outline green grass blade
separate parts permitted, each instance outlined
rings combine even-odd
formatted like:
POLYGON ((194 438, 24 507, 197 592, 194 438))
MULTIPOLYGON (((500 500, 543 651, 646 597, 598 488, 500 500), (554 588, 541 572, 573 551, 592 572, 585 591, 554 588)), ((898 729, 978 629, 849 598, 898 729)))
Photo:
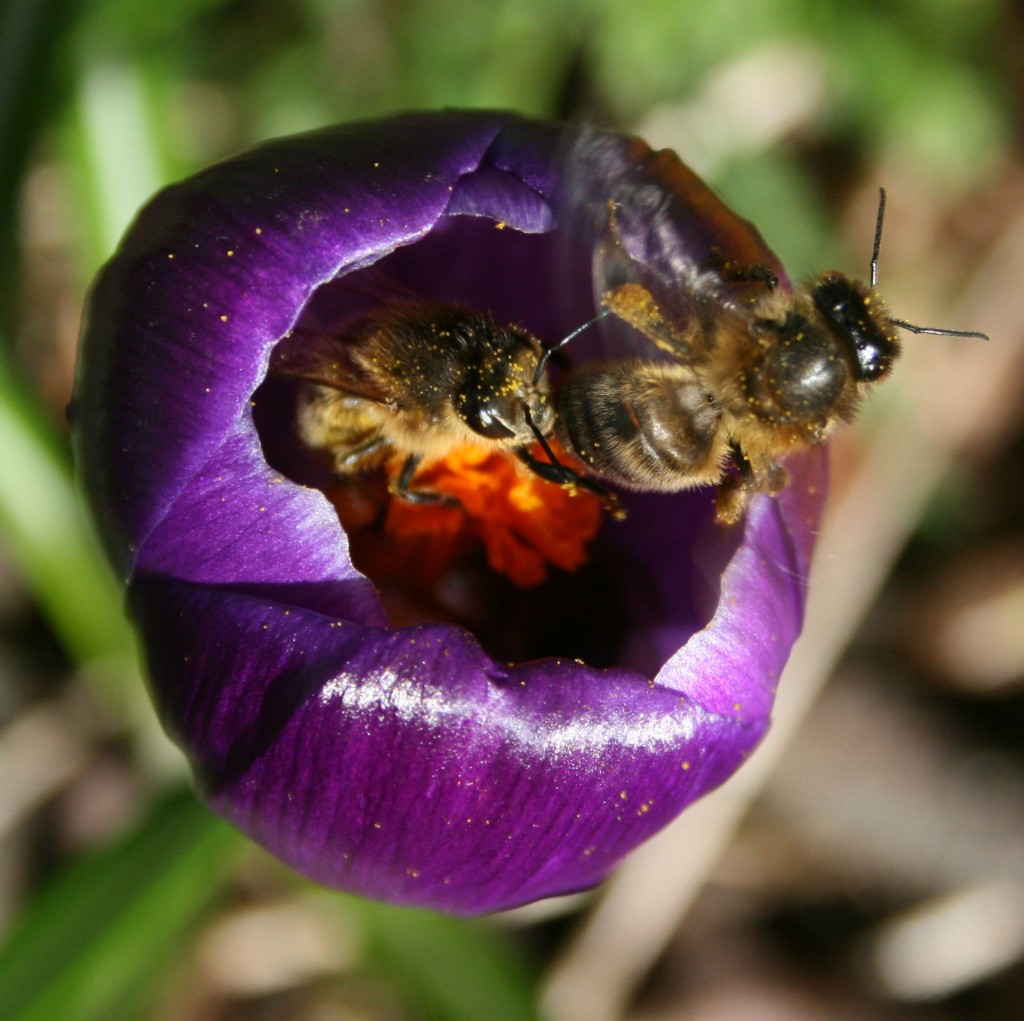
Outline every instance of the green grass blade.
POLYGON ((355 914, 362 921, 371 965, 389 982, 397 984, 420 1021, 534 1021, 538 1016, 536 1001, 537 978, 509 935, 483 923, 463 921, 418 910, 396 908, 363 900, 355 904, 355 914))
POLYGON ((124 618, 121 592, 99 550, 73 484, 67 454, 62 451, 47 422, 18 387, 4 361, 0 358, 0 501, 0 534, 10 549, 50 623, 72 661, 83 664, 98 660, 130 661, 134 654, 131 632, 124 618))
POLYGON ((179 792, 157 803, 136 830, 109 848, 69 866, 28 908, 21 923, 0 951, 0 1016, 8 1021, 120 1021, 141 1015, 161 977, 177 962, 198 920, 216 897, 243 844, 238 835, 201 806, 190 792, 179 792))

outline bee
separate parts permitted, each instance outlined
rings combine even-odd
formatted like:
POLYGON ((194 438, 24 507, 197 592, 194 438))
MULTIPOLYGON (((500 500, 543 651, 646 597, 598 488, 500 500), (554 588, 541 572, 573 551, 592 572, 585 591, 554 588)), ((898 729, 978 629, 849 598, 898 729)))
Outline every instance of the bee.
POLYGON ((597 288, 604 311, 632 327, 667 356, 595 361, 572 369, 561 381, 555 396, 555 437, 600 482, 635 490, 669 492, 716 485, 716 518, 723 525, 739 522, 753 493, 777 494, 788 481, 781 460, 791 452, 822 443, 839 424, 853 420, 865 392, 888 376, 901 350, 898 330, 988 339, 978 332, 921 327, 892 316, 876 287, 886 192, 881 189, 868 284, 835 271, 822 272, 794 291, 783 285, 784 271, 753 227, 735 215, 670 151, 655 153, 632 139, 634 175, 605 206, 607 214, 596 249, 597 288), (694 221, 699 210, 704 258, 682 247, 672 223, 694 221), (638 218, 631 242, 638 255, 631 254, 620 219, 624 209, 638 218))
POLYGON ((330 453, 337 475, 344 478, 378 467, 397 454, 405 458, 390 488, 393 494, 412 503, 456 502, 452 496, 412 486, 417 467, 442 458, 457 445, 470 443, 497 451, 509 451, 545 480, 585 488, 605 497, 604 488, 557 461, 546 442, 555 424, 549 384, 541 362, 546 349, 537 338, 521 327, 497 322, 489 313, 454 305, 402 298, 379 305, 342 333, 298 332, 275 350, 272 374, 302 381, 297 414, 298 434, 308 446, 330 453), (548 452, 548 461, 536 459, 529 448, 538 439, 548 452))

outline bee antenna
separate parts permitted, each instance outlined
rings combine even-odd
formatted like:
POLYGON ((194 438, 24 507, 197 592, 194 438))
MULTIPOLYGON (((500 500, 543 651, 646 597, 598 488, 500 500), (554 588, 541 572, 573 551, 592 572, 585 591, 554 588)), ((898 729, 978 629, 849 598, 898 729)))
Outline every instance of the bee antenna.
POLYGON ((890 322, 895 326, 917 334, 927 334, 981 339, 986 341, 990 339, 987 334, 977 331, 970 331, 944 328, 924 327, 914 324, 902 319, 890 318, 890 322))
POLYGON ((606 308, 553 345, 546 347, 538 362, 533 381, 534 386, 538 384, 543 375, 550 357, 566 345, 581 333, 609 314, 611 310, 606 308))
MULTIPOLYGON (((890 318, 891 324, 902 329, 918 334, 925 334, 982 339, 986 341, 990 339, 987 334, 977 331, 972 331, 918 326, 902 319, 890 318)), ((886 192, 884 187, 879 187, 879 200, 870 268, 870 284, 872 288, 877 287, 878 271, 878 262, 881 242, 886 201, 886 192)))
POLYGON ((886 203, 886 192, 884 187, 879 187, 879 202, 876 217, 876 222, 870 269, 870 285, 873 289, 877 285, 878 273, 878 264, 886 203))

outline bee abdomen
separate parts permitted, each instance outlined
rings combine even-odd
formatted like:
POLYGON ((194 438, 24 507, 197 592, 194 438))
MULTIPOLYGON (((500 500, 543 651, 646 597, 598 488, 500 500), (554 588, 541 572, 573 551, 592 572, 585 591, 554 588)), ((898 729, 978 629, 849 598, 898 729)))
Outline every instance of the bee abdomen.
POLYGON ((569 374, 557 394, 556 431, 561 442, 593 473, 607 481, 632 489, 674 491, 719 481, 726 445, 720 429, 720 414, 692 369, 684 366, 637 362, 620 362, 584 367, 569 374))

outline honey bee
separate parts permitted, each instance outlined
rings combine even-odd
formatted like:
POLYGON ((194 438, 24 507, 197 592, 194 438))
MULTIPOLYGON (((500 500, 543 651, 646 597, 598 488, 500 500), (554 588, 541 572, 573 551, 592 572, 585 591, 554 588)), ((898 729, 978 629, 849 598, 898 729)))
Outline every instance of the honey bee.
POLYGON ((788 453, 823 442, 840 423, 852 421, 866 391, 888 376, 901 348, 897 330, 988 339, 978 332, 920 327, 893 317, 877 290, 877 268, 885 205, 885 190, 880 192, 869 284, 833 271, 822 272, 794 291, 783 285, 784 271, 753 227, 730 212, 696 176, 669 151, 655 153, 633 139, 634 175, 605 206, 607 213, 596 250, 597 291, 604 310, 635 329, 669 357, 659 361, 652 355, 580 365, 563 376, 555 396, 555 435, 564 448, 600 481, 627 489, 668 492, 716 484, 716 518, 723 525, 740 521, 752 493, 778 494, 788 479, 780 462, 788 453), (703 260, 681 247, 669 224, 668 204, 676 203, 675 222, 698 211, 706 234, 703 260), (619 216, 632 207, 640 226, 632 243, 638 256, 628 250, 619 216))
POLYGON ((379 466, 397 454, 405 458, 390 488, 393 494, 412 503, 454 502, 454 498, 431 490, 412 487, 417 467, 441 458, 459 444, 470 443, 497 451, 509 451, 540 476, 555 483, 585 488, 605 497, 604 488, 557 461, 546 443, 555 423, 548 381, 540 363, 546 348, 526 329, 497 322, 490 314, 456 305, 403 299, 378 306, 344 334, 318 332, 295 334, 275 351, 272 374, 303 381, 297 413, 298 434, 308 446, 330 452, 337 475, 346 478, 379 466), (537 440, 549 451, 547 461, 535 458, 529 447, 537 440))

